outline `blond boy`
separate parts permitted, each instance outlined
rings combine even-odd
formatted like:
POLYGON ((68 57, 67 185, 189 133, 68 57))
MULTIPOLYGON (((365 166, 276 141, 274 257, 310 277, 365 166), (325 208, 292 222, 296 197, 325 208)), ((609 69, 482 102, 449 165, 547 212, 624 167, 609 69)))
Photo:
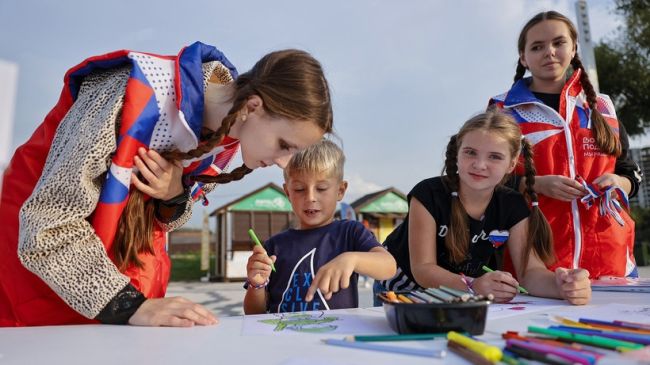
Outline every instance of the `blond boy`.
POLYGON ((383 281, 393 276, 396 270, 395 260, 377 241, 372 233, 357 221, 334 220, 337 202, 342 199, 347 188, 347 182, 343 180, 344 155, 340 148, 330 141, 324 140, 294 155, 284 170, 284 189, 298 220, 298 227, 280 233, 269 238, 263 248, 257 245, 247 263, 247 291, 244 303, 245 314, 322 310, 358 307, 357 277, 359 273, 383 281), (271 272, 271 262, 277 271, 271 272))

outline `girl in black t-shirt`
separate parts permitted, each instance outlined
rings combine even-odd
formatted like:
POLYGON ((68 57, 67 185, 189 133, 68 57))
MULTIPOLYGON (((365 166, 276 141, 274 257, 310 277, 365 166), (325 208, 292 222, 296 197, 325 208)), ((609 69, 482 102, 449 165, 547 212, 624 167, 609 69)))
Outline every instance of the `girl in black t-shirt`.
POLYGON ((544 266, 554 260, 551 232, 548 223, 537 206, 537 196, 533 188, 535 171, 532 161, 531 145, 522 137, 519 127, 511 116, 497 111, 491 111, 476 116, 465 123, 457 135, 452 137, 447 147, 444 171, 447 175, 422 181, 409 193, 409 213, 405 220, 383 243, 396 259, 399 268, 396 277, 380 283, 389 290, 411 289, 421 287, 436 287, 441 285, 486 295, 492 293, 499 302, 509 301, 516 295, 519 282, 509 273, 501 271, 486 273, 481 269, 485 265, 494 267, 494 258, 506 245, 513 260, 517 276, 532 295, 565 299, 574 304, 587 304, 591 296, 589 274, 586 270, 558 268, 554 274, 544 266), (515 167, 521 153, 523 154, 526 174, 525 197, 502 184, 515 167))

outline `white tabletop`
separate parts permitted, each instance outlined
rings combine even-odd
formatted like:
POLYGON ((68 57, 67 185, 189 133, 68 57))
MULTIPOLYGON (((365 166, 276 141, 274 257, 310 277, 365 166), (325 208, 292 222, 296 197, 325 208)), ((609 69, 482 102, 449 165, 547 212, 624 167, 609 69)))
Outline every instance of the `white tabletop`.
MULTIPOLYGON (((343 334, 251 335, 243 332, 244 316, 221 318, 219 325, 207 327, 179 328, 153 328, 126 326, 92 325, 13 328, 0 328, 0 364, 127 364, 247 364, 271 365, 276 364, 370 364, 374 365, 403 363, 414 364, 467 364, 452 353, 442 360, 428 358, 329 346, 322 343, 322 338, 342 338, 343 334)), ((648 320, 650 324, 650 293, 593 292, 593 302, 587 306, 570 306, 560 301, 553 302, 558 306, 546 311, 509 314, 505 317, 488 319, 485 334, 479 338, 498 345, 500 341, 500 334, 508 330, 524 332, 529 325, 550 326, 549 314, 571 314, 591 318, 611 306, 604 306, 610 303, 647 306, 648 320)), ((382 307, 333 311, 325 312, 329 314, 345 313, 363 317, 366 321, 375 321, 378 327, 387 326, 382 307)), ((412 342, 404 345, 425 348, 445 348, 446 340, 412 342)), ((527 301, 532 297, 517 297, 514 301, 527 301)))

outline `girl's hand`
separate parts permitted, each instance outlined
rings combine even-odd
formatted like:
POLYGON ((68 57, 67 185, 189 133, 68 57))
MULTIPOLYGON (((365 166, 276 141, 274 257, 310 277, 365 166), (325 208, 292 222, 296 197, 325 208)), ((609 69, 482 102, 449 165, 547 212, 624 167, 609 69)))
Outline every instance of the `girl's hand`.
POLYGON ((575 269, 557 268, 555 272, 556 283, 559 291, 562 298, 566 299, 570 303, 574 305, 583 305, 589 303, 591 296, 591 284, 589 278, 589 272, 584 269, 575 269))
POLYGON ((270 257, 267 254, 266 250, 260 245, 255 245, 253 249, 253 254, 249 257, 247 265, 247 276, 249 283, 256 286, 264 284, 270 276, 272 268, 271 269, 271 264, 275 262, 276 256, 274 255, 270 257))
POLYGON ((341 254, 320 268, 313 279, 305 297, 306 301, 310 302, 313 298, 317 290, 320 290, 325 299, 329 300, 333 294, 337 292, 341 289, 345 289, 349 287, 350 282, 350 278, 354 271, 356 266, 356 262, 354 253, 349 252, 341 254))
POLYGON ((163 200, 168 200, 179 195, 184 191, 181 178, 183 168, 180 161, 168 161, 161 156, 156 151, 152 150, 147 151, 142 147, 138 149, 138 155, 134 157, 134 163, 145 180, 140 180, 135 173, 132 173, 132 182, 138 190, 156 199, 163 200))
POLYGON ((210 311, 200 304, 194 303, 182 297, 147 299, 130 318, 128 323, 131 325, 144 326, 160 326, 183 327, 190 327, 196 325, 213 325, 217 323, 217 319, 210 311))
POLYGON ((592 184, 596 185, 599 189, 603 189, 608 187, 614 185, 621 187, 626 183, 622 179, 627 180, 627 179, 615 174, 609 173, 605 173, 593 181, 592 184))
POLYGON ((535 176, 535 181, 534 190, 539 193, 552 198, 564 201, 570 201, 577 198, 580 198, 587 193, 581 184, 574 180, 568 177, 560 175, 546 175, 544 176, 535 176))
POLYGON ((475 279, 472 286, 475 292, 486 296, 490 294, 494 295, 495 302, 507 302, 513 299, 517 295, 519 283, 517 281, 510 273, 501 271, 495 271, 493 272, 489 272, 475 279))

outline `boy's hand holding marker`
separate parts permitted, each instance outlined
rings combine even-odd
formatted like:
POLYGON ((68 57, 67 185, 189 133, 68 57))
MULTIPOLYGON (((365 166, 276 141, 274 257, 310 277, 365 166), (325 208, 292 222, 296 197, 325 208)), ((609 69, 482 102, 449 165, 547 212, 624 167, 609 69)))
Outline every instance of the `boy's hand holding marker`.
POLYGON ((591 296, 591 283, 589 277, 589 272, 585 269, 573 269, 559 268, 555 270, 555 277, 557 286, 561 296, 572 304, 577 305, 583 305, 589 303, 591 296))
POLYGON ((255 245, 253 249, 253 254, 249 257, 247 265, 247 274, 248 282, 254 286, 261 286, 268 282, 272 270, 272 266, 276 259, 275 255, 269 257, 263 246, 259 245, 255 245))

